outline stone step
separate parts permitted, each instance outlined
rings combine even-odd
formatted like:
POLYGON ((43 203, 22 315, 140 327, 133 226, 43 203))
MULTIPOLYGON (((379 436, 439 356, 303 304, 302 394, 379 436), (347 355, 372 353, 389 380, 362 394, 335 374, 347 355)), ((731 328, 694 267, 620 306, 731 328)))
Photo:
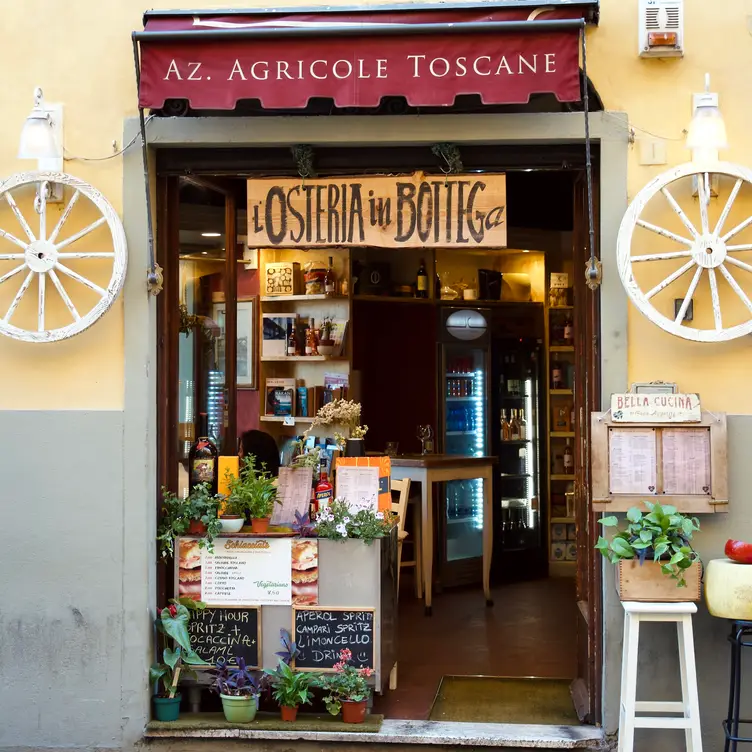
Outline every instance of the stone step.
POLYGON ((228 740, 233 740, 233 747, 244 741, 256 752, 322 752, 329 750, 341 752, 420 752, 427 749, 444 750, 493 748, 497 750, 541 749, 594 751, 605 749, 604 736, 601 729, 590 726, 566 726, 385 720, 377 733, 362 732, 354 733, 340 731, 308 732, 296 731, 293 723, 288 731, 233 728, 165 728, 166 724, 150 725, 146 733, 146 742, 149 749, 176 752, 191 750, 198 752, 226 752, 228 740))

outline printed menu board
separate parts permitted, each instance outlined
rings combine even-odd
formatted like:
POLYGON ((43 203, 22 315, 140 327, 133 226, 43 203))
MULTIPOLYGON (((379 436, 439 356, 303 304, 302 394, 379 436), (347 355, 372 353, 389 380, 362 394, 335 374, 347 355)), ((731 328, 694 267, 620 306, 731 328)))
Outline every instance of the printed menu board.
POLYGON ((374 668, 375 655, 374 616, 374 608, 328 607, 317 608, 293 608, 293 639, 299 652, 294 661, 294 669, 302 670, 330 671, 339 660, 339 652, 346 647, 352 654, 351 664, 359 668, 374 668))
POLYGON ((290 605, 292 601, 292 580, 291 571, 292 551, 290 538, 269 538, 227 539, 215 538, 214 543, 214 553, 209 553, 205 548, 201 550, 201 600, 211 606, 234 605, 290 605))
POLYGON ((710 450, 710 432, 708 428, 690 428, 686 429, 663 429, 662 434, 662 462, 663 490, 666 495, 709 495, 711 483, 710 450))
POLYGON ((612 494, 630 494, 635 495, 656 494, 657 479, 656 452, 656 433, 654 428, 636 429, 617 428, 609 430, 609 489, 612 494))

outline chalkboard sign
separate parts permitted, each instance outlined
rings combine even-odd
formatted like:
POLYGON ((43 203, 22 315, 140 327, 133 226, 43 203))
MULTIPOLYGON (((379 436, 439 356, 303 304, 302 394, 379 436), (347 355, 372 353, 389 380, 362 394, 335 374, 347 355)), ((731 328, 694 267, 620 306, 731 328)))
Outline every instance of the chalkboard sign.
POLYGON ((294 667, 299 670, 331 671, 339 659, 339 652, 346 647, 352 652, 351 665, 361 668, 366 667, 374 668, 375 652, 374 608, 319 607, 293 608, 293 638, 299 653, 294 662, 294 667))
POLYGON ((229 607, 222 608, 216 607, 194 612, 188 626, 192 648, 207 663, 214 664, 218 658, 223 657, 234 664, 238 657, 244 657, 247 667, 259 669, 261 652, 260 611, 258 607, 233 608, 229 607))

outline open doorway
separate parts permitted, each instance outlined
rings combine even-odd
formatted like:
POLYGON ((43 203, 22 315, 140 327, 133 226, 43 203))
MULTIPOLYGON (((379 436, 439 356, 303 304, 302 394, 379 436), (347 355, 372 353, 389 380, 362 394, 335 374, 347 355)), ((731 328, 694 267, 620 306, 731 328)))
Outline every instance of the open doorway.
MULTIPOLYGON (((583 608, 593 587, 582 555, 589 532, 578 510, 586 507, 583 447, 586 443, 584 378, 590 378, 592 351, 585 349, 592 306, 581 283, 585 229, 581 169, 521 167, 519 160, 507 170, 501 151, 486 169, 507 174, 508 247, 474 252, 450 250, 316 249, 306 256, 300 251, 276 251, 258 258, 244 249, 246 175, 216 177, 208 166, 206 179, 170 179, 179 220, 173 227, 173 245, 179 249, 180 268, 174 293, 190 314, 212 321, 176 344, 178 372, 177 445, 185 454, 197 415, 206 412, 225 453, 231 453, 241 432, 256 428, 273 435, 281 451, 301 430, 266 414, 259 402, 267 378, 293 378, 307 387, 317 386, 325 374, 317 363, 291 364, 263 354, 252 364, 248 351, 237 350, 241 312, 251 333, 262 334, 264 312, 283 313, 293 306, 302 318, 337 317, 350 319, 344 358, 325 364, 328 374, 347 374, 352 397, 362 401, 370 451, 383 452, 388 442, 398 442, 398 454, 418 452, 417 425, 433 426, 437 453, 478 453, 494 457, 492 608, 486 606, 481 585, 478 518, 473 483, 445 484, 435 489, 434 596, 432 616, 427 616, 414 588, 414 570, 404 569, 400 583, 397 637, 399 670, 396 688, 376 698, 375 709, 391 719, 542 722, 541 707, 549 708, 551 724, 575 723, 584 713, 576 691, 591 660, 583 608), (338 280, 348 282, 330 312, 314 301, 265 301, 258 274, 265 262, 306 263, 311 260, 332 267, 338 280), (448 315, 455 310, 481 310, 488 326, 483 347, 461 347, 446 336, 448 315), (377 267, 388 270, 386 286, 365 288, 363 270, 377 267), (521 681, 533 677, 538 701, 519 704, 521 681), (424 266, 429 285, 426 297, 413 298, 418 272, 424 266), (465 374, 480 372, 481 391, 465 374), (476 290, 466 301, 464 289, 476 290)), ((347 172, 426 169, 414 153, 380 154, 371 149, 369 166, 349 166, 347 172)), ((181 484, 184 455, 165 464, 181 484)), ((349 155, 332 156, 340 175, 349 155)), ((408 542, 416 539, 408 514, 408 542)), ((474 168, 485 169, 480 155, 474 168)))

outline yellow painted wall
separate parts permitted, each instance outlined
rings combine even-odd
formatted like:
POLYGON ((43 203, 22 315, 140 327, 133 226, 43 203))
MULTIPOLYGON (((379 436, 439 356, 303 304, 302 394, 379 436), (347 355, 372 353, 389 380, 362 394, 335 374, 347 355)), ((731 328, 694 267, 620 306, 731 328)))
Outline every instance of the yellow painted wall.
MULTIPOLYGON (((33 167, 15 159, 19 130, 30 107, 33 87, 43 86, 47 100, 65 104, 65 147, 70 154, 98 158, 112 152, 112 141, 121 142, 123 118, 136 114, 136 99, 130 31, 140 28, 144 8, 186 7, 184 2, 129 0, 80 0, 53 6, 46 0, 27 0, 23 3, 6 3, 3 12, 5 34, 0 49, 0 65, 5 72, 0 123, 0 176, 33 167)), ((690 117, 691 92, 701 90, 705 71, 712 74, 713 89, 719 92, 731 142, 727 159, 752 166, 752 147, 748 135, 752 80, 747 74, 752 62, 752 39, 746 27, 752 8, 746 0, 686 1, 686 58, 650 61, 637 58, 637 0, 602 0, 601 25, 589 33, 589 73, 608 110, 627 112, 640 140, 650 132, 666 138, 668 164, 656 167, 639 166, 636 148, 631 149, 629 171, 630 198, 654 175, 687 160, 681 134, 690 117)), ((123 402, 123 308, 119 303, 102 321, 72 340, 54 345, 28 345, 0 337, 0 409, 121 409, 123 402)), ((752 412, 752 395, 742 386, 752 366, 752 354, 747 340, 710 346, 688 343, 664 333, 631 308, 629 316, 629 368, 631 380, 676 380, 684 388, 699 391, 707 408, 752 412)), ((65 170, 92 183, 120 210, 122 202, 122 173, 120 157, 104 162, 67 161, 65 170)), ((268 7, 262 0, 198 2, 200 7, 268 7)), ((708 308, 707 296, 700 295, 696 303, 699 317, 708 308)), ((314 3, 277 0, 275 4, 285 8, 314 3)), ((671 217, 658 211, 658 218, 669 224, 671 217)))

